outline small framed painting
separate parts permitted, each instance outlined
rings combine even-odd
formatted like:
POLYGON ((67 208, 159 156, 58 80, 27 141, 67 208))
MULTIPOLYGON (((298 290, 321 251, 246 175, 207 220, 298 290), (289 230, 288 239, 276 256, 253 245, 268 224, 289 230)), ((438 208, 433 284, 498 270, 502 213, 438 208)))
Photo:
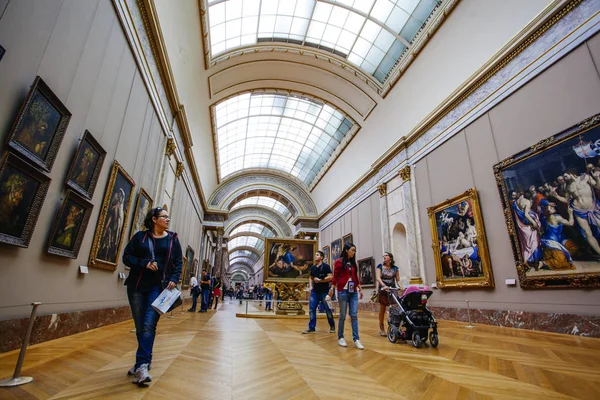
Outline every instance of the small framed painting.
POLYGON ((324 246, 322 250, 324 254, 324 258, 323 262, 324 262, 331 266, 331 257, 330 246, 328 245, 326 246, 324 246))
POLYGON ((0 242, 23 247, 28 247, 36 223, 51 180, 39 171, 17 156, 11 153, 6 153, 0 168, 0 242))
POLYGON ((130 233, 130 239, 137 232, 142 230, 146 230, 144 223, 145 218, 147 214, 153 207, 153 200, 143 188, 140 188, 140 190, 134 211, 133 221, 130 233))
POLYGON ((66 185, 81 195, 89 200, 92 198, 98 178, 101 169, 106 155, 106 152, 89 132, 86 130, 83 137, 80 142, 68 172, 67 177, 66 185))
POLYGON ((72 258, 77 258, 78 254, 93 207, 93 205, 71 190, 68 190, 66 195, 57 213, 52 226, 48 240, 47 253, 72 258))
POLYGON ((38 76, 34 81, 24 103, 21 108, 14 124, 8 135, 8 147, 18 153, 31 162, 45 171, 50 172, 69 122, 71 118, 71 114, 68 110, 42 79, 38 76))

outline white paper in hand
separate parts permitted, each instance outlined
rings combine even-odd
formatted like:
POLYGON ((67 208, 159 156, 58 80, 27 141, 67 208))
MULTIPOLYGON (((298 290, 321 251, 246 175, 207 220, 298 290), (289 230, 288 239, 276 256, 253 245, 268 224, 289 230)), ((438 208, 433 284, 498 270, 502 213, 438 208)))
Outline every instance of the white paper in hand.
POLYGON ((180 291, 176 288, 170 289, 164 289, 158 297, 152 304, 152 307, 161 315, 167 312, 171 306, 180 296, 180 291))

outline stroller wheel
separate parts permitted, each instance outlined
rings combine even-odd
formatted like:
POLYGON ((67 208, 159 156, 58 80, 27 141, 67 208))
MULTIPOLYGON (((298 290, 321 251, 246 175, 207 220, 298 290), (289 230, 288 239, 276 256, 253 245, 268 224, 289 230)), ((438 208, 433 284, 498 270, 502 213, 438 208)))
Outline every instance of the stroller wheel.
POLYGON ((413 334, 412 339, 413 346, 416 348, 419 348, 421 344, 421 339, 419 334, 415 331, 413 334))
POLYGON ((430 344, 435 348, 439 345, 439 338, 437 333, 434 333, 432 330, 429 335, 430 344))
POLYGON ((398 331, 397 333, 397 328, 393 325, 388 325, 387 334, 388 340, 392 343, 396 343, 399 338, 398 331))

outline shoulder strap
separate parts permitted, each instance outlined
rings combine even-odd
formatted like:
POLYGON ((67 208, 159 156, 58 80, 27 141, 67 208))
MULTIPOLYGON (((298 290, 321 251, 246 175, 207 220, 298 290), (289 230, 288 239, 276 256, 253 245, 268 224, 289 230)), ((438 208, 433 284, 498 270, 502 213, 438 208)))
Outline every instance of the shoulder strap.
POLYGON ((151 236, 148 240, 148 244, 151 255, 151 261, 155 261, 154 244, 152 237, 151 236))

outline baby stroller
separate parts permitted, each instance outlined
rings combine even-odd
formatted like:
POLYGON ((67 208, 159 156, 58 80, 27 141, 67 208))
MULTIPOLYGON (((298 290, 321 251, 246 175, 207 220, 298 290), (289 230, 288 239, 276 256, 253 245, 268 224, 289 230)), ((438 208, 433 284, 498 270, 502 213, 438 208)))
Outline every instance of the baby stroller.
POLYGON ((412 340, 414 347, 419 348, 421 343, 425 343, 428 339, 433 347, 437 347, 439 343, 436 320, 431 312, 426 306, 427 300, 433 292, 426 286, 422 289, 415 286, 409 286, 399 299, 397 289, 390 289, 389 294, 390 304, 387 335, 390 342, 394 343, 399 340, 412 340), (428 335, 429 328, 431 331, 428 335))

